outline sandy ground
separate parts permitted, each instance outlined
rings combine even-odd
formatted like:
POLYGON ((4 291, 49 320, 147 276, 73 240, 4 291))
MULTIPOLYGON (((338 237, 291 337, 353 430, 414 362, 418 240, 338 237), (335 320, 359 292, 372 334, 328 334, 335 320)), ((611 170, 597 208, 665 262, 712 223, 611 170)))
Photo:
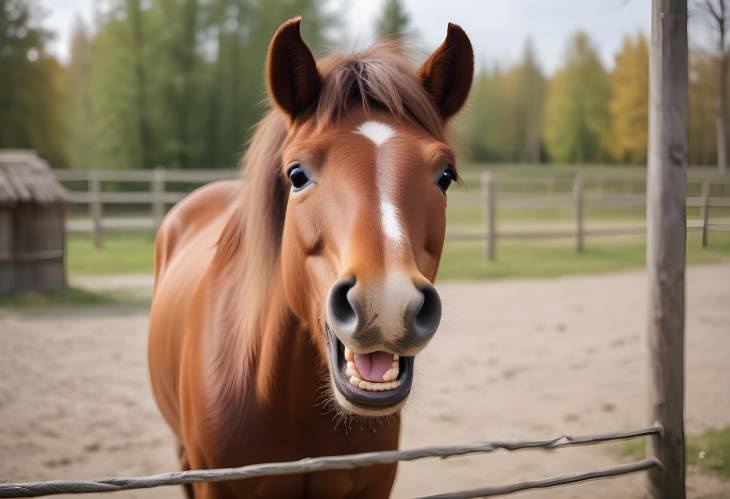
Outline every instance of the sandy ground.
MULTIPOLYGON (((482 283, 447 283, 439 286, 445 305, 444 325, 431 346, 417 359, 415 389, 404 414, 403 447, 471 442, 485 439, 540 438, 565 433, 576 435, 646 426, 647 354, 644 334, 646 291, 643 272, 631 272, 611 275, 482 283)), ((157 411, 148 387, 145 359, 147 315, 145 310, 119 306, 15 311, 0 308, 0 482, 147 474, 177 469, 172 439, 157 411)), ((694 267, 688 273, 687 370, 687 430, 693 433, 730 424, 730 265, 694 267)), ((527 451, 401 464, 394 498, 506 483, 611 465, 625 460, 614 446, 597 446, 549 451, 527 451)), ((643 474, 524 494, 536 498, 642 498, 643 474)), ((690 498, 730 498, 730 482, 692 470, 689 482, 690 498)), ((181 498, 181 490, 172 488, 114 493, 115 498, 181 498)), ((148 282, 141 278, 128 283, 148 282)))

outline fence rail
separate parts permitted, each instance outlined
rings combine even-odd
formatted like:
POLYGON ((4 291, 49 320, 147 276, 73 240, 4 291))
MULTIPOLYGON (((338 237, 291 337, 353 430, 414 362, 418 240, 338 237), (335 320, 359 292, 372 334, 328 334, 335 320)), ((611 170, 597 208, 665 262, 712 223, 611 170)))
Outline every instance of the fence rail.
MULTIPOLYGON (((528 177, 502 172, 464 175, 470 184, 481 179, 481 190, 458 192, 449 199, 453 204, 481 206, 484 213, 485 226, 483 230, 457 230, 447 232, 448 239, 454 241, 483 241, 485 245, 485 257, 491 260, 496 259, 498 240, 517 239, 522 240, 574 238, 577 253, 585 249, 585 238, 645 234, 645 225, 625 224, 610 227, 592 226, 586 221, 586 208, 643 208, 647 200, 643 192, 645 177, 643 172, 559 172, 532 174, 528 177), (498 210, 502 208, 537 209, 570 207, 574 213, 573 223, 566 227, 517 228, 499 229, 498 210), (621 192, 607 192, 608 187, 620 186, 621 192), (539 190, 530 192, 536 186, 539 190)), ((195 186, 218 180, 237 178, 237 170, 156 170, 55 170, 57 177, 66 184, 69 203, 88 207, 89 221, 69 221, 69 230, 90 232, 95 245, 102 246, 104 230, 154 230, 162 221, 168 207, 175 204, 188 194, 185 190, 170 190, 173 184, 191 184, 195 186), (105 216, 104 205, 150 205, 150 217, 136 217, 117 220, 105 216), (145 190, 110 191, 104 189, 104 184, 111 183, 146 183, 150 186, 145 190)), ((711 208, 730 208, 730 177, 699 171, 690 175, 690 183, 698 184, 700 195, 686 197, 687 206, 700 208, 700 219, 688 221, 687 229, 701 232, 702 245, 707 247, 709 230, 730 230, 730 219, 710 220, 711 208), (723 186, 724 195, 713 195, 713 186, 723 186)))
MULTIPOLYGON (((214 482, 258 477, 296 474, 330 470, 339 470, 437 457, 442 458, 494 452, 500 450, 512 451, 534 449, 555 449, 574 446, 589 445, 648 436, 661 435, 662 429, 659 425, 635 430, 589 435, 572 436, 564 435, 547 439, 516 441, 489 441, 465 445, 430 447, 401 451, 372 452, 348 455, 311 458, 290 462, 258 464, 232 468, 172 472, 149 476, 109 478, 93 480, 60 480, 41 482, 0 484, 0 498, 35 497, 62 494, 76 494, 98 492, 106 492, 206 482, 214 482)), ((569 484, 587 480, 621 475, 645 470, 660 465, 656 460, 648 459, 632 463, 586 472, 548 478, 543 480, 429 496, 441 498, 467 498, 491 496, 525 490, 569 484)))

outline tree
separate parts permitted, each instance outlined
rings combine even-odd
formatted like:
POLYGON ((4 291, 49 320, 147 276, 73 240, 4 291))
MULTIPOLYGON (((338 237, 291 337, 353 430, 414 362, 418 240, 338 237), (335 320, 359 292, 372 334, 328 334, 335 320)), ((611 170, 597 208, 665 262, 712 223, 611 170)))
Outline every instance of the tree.
POLYGON ((95 136, 95 168, 122 169, 143 167, 141 136, 139 129, 139 100, 137 96, 139 89, 134 69, 134 60, 132 34, 129 29, 126 6, 123 0, 115 0, 109 7, 107 11, 99 13, 99 25, 92 42, 91 55, 91 73, 90 90, 95 136))
POLYGON ((376 23, 376 34, 378 38, 383 39, 393 38, 398 39, 406 38, 410 36, 408 31, 409 17, 400 0, 386 0, 383 11, 376 23))
POLYGON ((276 29, 284 20, 299 14, 304 15, 303 36, 316 51, 326 40, 323 34, 335 19, 323 13, 323 0, 108 0, 100 7, 94 37, 79 32, 73 41, 71 62, 66 86, 69 97, 67 120, 72 133, 68 151, 74 151, 74 164, 108 168, 150 167, 160 165, 174 167, 216 167, 234 165, 252 128, 265 112, 264 64, 268 43, 276 29))
POLYGON ((590 162, 605 160, 607 156, 606 151, 610 133, 610 116, 608 108, 608 102, 610 95, 610 80, 588 35, 579 31, 574 35, 569 44, 564 65, 555 75, 549 86, 546 102, 543 132, 548 152, 553 159, 562 162, 590 162))
POLYGON ((707 165, 717 161, 716 122, 715 116, 716 104, 717 65, 714 56, 696 48, 691 55, 689 62, 689 121, 688 156, 690 164, 707 165))
POLYGON ((479 71, 475 77, 471 94, 464 111, 458 115, 454 126, 459 147, 464 156, 474 162, 497 161, 504 161, 508 155, 506 143, 507 139, 508 129, 505 125, 508 111, 503 93, 505 77, 500 68, 496 66, 491 69, 484 67, 479 71))
POLYGON ((303 37, 316 54, 328 41, 324 32, 338 20, 322 11, 323 0, 291 0, 284 2, 261 0, 213 0, 207 8, 208 25, 202 27, 211 37, 202 40, 213 48, 213 56, 206 66, 208 70, 202 82, 201 95, 205 97, 200 114, 207 118, 203 121, 206 128, 199 133, 205 144, 201 160, 207 164, 229 164, 237 159, 253 127, 261 118, 265 111, 264 64, 269 41, 277 28, 283 21, 296 15, 301 15, 304 20, 302 24, 303 37))
POLYGON ((521 128, 518 132, 520 136, 519 159, 532 163, 540 163, 541 137, 540 131, 542 126, 546 85, 546 81, 538 64, 534 51, 532 40, 528 39, 525 46, 522 62, 517 69, 516 96, 516 115, 521 123, 521 128))
POLYGON ((524 161, 539 163, 541 158, 542 140, 540 133, 544 106, 545 81, 534 54, 532 43, 528 39, 522 61, 503 72, 497 65, 493 69, 484 68, 477 73, 467 107, 457 119, 455 127, 462 152, 473 161, 524 161))
POLYGON ((91 77, 91 43, 87 28, 81 20, 77 18, 71 40, 70 60, 67 68, 64 86, 66 90, 66 102, 65 111, 68 134, 66 153, 70 167, 88 169, 96 167, 95 117, 93 112, 90 89, 91 77))
POLYGON ((45 50, 51 35, 39 25, 41 14, 35 2, 27 0, 0 0, 0 147, 13 148, 32 148, 54 165, 62 166, 66 163, 63 148, 63 128, 60 122, 61 89, 63 69, 45 50))
POLYGON ((144 55, 145 35, 143 12, 140 0, 126 0, 126 17, 130 34, 131 47, 131 66, 133 72, 136 126, 139 142, 141 167, 152 167, 152 141, 151 128, 147 103, 148 92, 147 85, 147 73, 144 55))
POLYGON ((727 170, 727 132, 726 128, 727 104, 727 82, 728 60, 728 49, 726 45, 728 25, 728 12, 730 8, 727 4, 727 0, 705 0, 698 4, 701 11, 707 16, 717 35, 716 43, 717 77, 715 104, 715 121, 718 170, 724 174, 727 170))
POLYGON ((611 152, 616 159, 638 164, 645 164, 646 158, 648 131, 648 70, 649 58, 647 38, 640 33, 635 39, 627 35, 624 39, 621 51, 616 55, 614 69, 611 75, 611 98, 609 104, 612 121, 612 142, 611 152))

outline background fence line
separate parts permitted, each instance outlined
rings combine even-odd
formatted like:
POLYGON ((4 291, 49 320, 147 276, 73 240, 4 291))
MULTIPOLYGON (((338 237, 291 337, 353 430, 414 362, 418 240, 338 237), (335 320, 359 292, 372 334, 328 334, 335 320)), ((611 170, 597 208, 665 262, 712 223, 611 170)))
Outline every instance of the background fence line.
MULTIPOLYGON (((576 253, 584 250, 586 237, 628 236, 646 234, 646 225, 592 226, 586 222, 586 208, 644 208, 646 201, 644 189, 645 172, 594 172, 588 171, 564 172, 560 171, 518 176, 507 172, 464 173, 465 180, 474 190, 455 191, 450 197, 450 203, 482 206, 484 214, 484 231, 451 230, 446 233, 448 241, 484 241, 485 257, 490 260, 497 259, 497 241, 569 238, 574 239, 576 253), (499 208, 541 208, 569 207, 573 212, 573 222, 570 227, 535 228, 499 230, 498 214, 499 208)), ((69 202, 73 205, 87 206, 90 222, 85 224, 71 221, 69 225, 71 231, 90 231, 94 245, 99 248, 103 243, 103 232, 109 230, 155 230, 161 223, 168 208, 184 198, 192 187, 214 181, 238 178, 238 171, 233 169, 203 170, 170 170, 159 168, 151 170, 54 170, 57 176, 66 186, 69 202), (105 216, 104 205, 150 205, 150 217, 119 220, 105 216), (104 184, 136 183, 149 184, 146 190, 109 191, 104 189, 104 184)), ((688 181, 698 187, 698 195, 686 196, 686 206, 700 208, 700 219, 688 220, 687 230, 701 232, 701 245, 708 246, 710 230, 730 230, 730 219, 710 220, 711 208, 730 208, 730 176, 699 171, 690 173, 688 181)))

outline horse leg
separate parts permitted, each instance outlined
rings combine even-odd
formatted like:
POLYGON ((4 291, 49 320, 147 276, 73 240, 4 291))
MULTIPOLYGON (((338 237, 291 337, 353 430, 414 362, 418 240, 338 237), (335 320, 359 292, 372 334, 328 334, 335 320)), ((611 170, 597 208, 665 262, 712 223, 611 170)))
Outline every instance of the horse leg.
MULTIPOLYGON (((188 471, 191 469, 183 446, 180 443, 178 446, 178 456, 182 472, 183 471, 188 471)), ((184 484, 183 486, 186 498, 189 499, 195 499, 195 496, 192 484, 184 484)))

